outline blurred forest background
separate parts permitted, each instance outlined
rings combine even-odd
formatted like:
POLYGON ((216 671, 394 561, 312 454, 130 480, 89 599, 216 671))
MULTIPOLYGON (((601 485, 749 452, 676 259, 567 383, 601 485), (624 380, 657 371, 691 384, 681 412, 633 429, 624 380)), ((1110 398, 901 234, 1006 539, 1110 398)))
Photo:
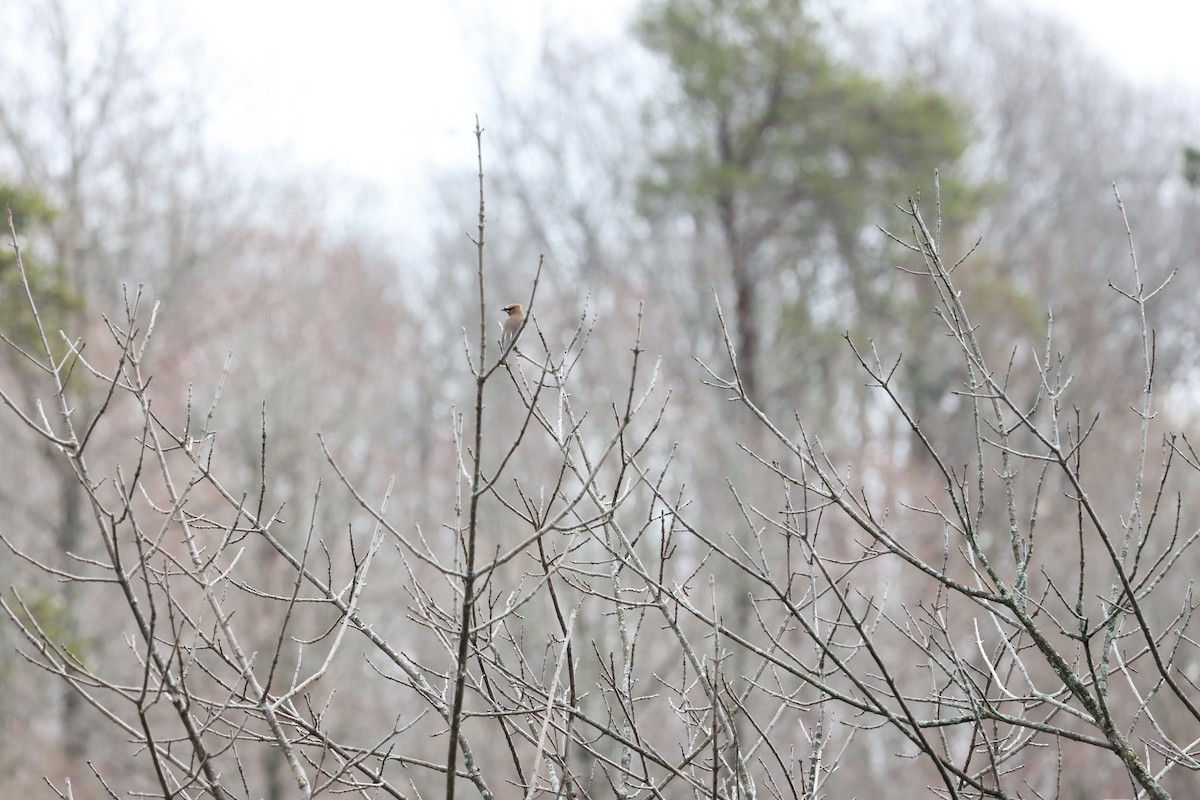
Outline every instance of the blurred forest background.
MULTIPOLYGON (((775 509, 754 452, 771 451, 758 422, 709 385, 697 359, 720 372, 727 352, 714 301, 720 300, 748 398, 783 426, 797 418, 885 509, 921 500, 942 484, 903 418, 882 413, 843 334, 890 362, 904 354, 893 387, 949 460, 966 464, 976 441, 955 348, 931 313, 938 298, 894 264, 919 270, 920 262, 879 230, 907 235, 906 197, 919 194, 929 220, 940 199, 942 247, 952 263, 979 243, 956 276, 991 358, 1022 364, 1044 351, 1048 313, 1072 383, 1068 407, 1102 419, 1089 440, 1094 498, 1113 520, 1127 513, 1139 442, 1125 428, 1143 389, 1142 339, 1117 286, 1129 285, 1129 244, 1112 185, 1119 187, 1148 286, 1178 270, 1170 289, 1154 299, 1156 427, 1187 431, 1197 414, 1200 253, 1200 97, 1127 79, 1061 21, 1015 2, 917 2, 899 20, 852 15, 836 0, 641 0, 622 40, 598 43, 549 32, 541 42, 536 80, 510 85, 500 47, 478 49, 493 81, 485 107, 462 110, 462 167, 439 176, 435 201, 412 218, 390 220, 331 201, 330 178, 300 169, 265 177, 207 137, 208 109, 221 101, 181 64, 191 46, 144 2, 10 1, 0 13, 0 199, 11 208, 28 275, 48 328, 85 341, 92 364, 115 356, 105 319, 120 319, 133 286, 159 307, 149 365, 159 414, 183 425, 189 399, 206 409, 228 354, 233 356, 213 425, 220 435, 213 471, 285 519, 284 534, 301 543, 310 513, 317 531, 369 530, 373 520, 332 472, 317 433, 364 496, 378 499, 395 476, 386 518, 399 530, 446 536, 462 503, 455 421, 475 400, 461 332, 478 330, 474 235, 478 204, 472 116, 481 118, 488 215, 486 289, 489 336, 505 303, 527 300, 540 257, 545 257, 524 352, 566 349, 581 319, 588 334, 572 376, 571 402, 599 420, 625 405, 636 332, 659 400, 670 394, 649 453, 673 465, 668 487, 714 540, 749 524, 733 494, 775 509)), ((77 575, 105 555, 75 469, 14 414, 0 415, 0 532, 10 547, 0 559, 0 585, 15 610, 14 588, 47 637, 89 664, 119 664, 134 652, 124 599, 108 584, 60 580, 29 561, 77 575)), ((107 797, 93 770, 121 792, 158 787, 145 754, 77 689, 44 670, 16 625, 0 626, 0 773, 6 797, 51 796, 70 780, 74 798, 107 797)), ((417 661, 445 674, 445 646, 412 609, 421 577, 384 546, 359 613, 417 661)), ((853 714, 827 723, 845 758, 821 790, 829 797, 927 797, 934 773, 897 783, 913 767, 893 739, 837 732, 853 714)), ((384 730, 421 714, 412 693, 379 677, 362 651, 346 651, 319 684, 324 697, 338 685, 330 725, 384 730)), ((1031 764, 1014 796, 1125 797, 1134 793, 1122 765, 1050 757, 1031 764)), ((0 254, 0 334, 25 349, 36 340, 11 247, 0 254)), ((28 415, 50 396, 28 358, 5 346, 0 387, 28 415)), ((704 597, 712 573, 730 617, 750 621, 743 578, 686 544, 704 597)), ((576 634, 581 679, 599 681, 615 633, 584 608, 576 634)), ((489 385, 487 453, 513 439, 524 417, 509 385, 489 385)), ((246 760, 250 796, 294 797, 280 759, 246 760)), ((119 424, 95 430, 90 458, 126 463, 132 434, 119 424)), ((415 758, 445 763, 443 729, 425 720, 401 746, 415 758)), ((554 482, 554 464, 537 464, 536 450, 507 467, 533 498, 554 482)), ((259 585, 288 596, 295 572, 250 548, 259 585)), ((889 603, 917 602, 906 572, 881 569, 868 580, 889 603)), ((74 411, 85 418, 105 405, 106 385, 74 372, 74 411)), ((522 611, 540 661, 552 606, 531 600, 522 611)), ((413 796, 440 797, 442 777, 414 766, 401 783, 413 796)), ((497 507, 488 511, 487 541, 516 543, 522 531, 497 507)), ((1163 780, 1176 797, 1200 796, 1200 777, 1182 766, 1163 780)), ((264 614, 255 653, 273 648, 279 626, 264 614)), ((588 797, 615 791, 594 766, 588 797)), ((1184 742, 1200 738, 1194 718, 1179 723, 1184 742)), ((648 622, 643 659, 651 656, 659 629, 648 622)), ((1188 550, 1177 569, 1192 576, 1200 565, 1188 550)), ((777 747, 800 746, 800 735, 780 731, 777 747)), ((1184 500, 1180 531, 1199 524, 1184 500)), ((524 794, 496 780, 497 797, 524 794)))

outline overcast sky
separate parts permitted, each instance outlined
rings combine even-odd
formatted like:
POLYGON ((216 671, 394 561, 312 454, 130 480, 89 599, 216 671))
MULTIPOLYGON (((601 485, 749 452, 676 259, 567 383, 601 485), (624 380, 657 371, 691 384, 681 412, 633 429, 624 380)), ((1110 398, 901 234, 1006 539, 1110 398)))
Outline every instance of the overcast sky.
MULTIPOLYGON (((357 0, 333 5, 305 0, 210 0, 187 4, 180 28, 198 39, 213 67, 211 129, 221 144, 267 169, 272 161, 378 184, 407 215, 419 208, 429 173, 473 163, 471 128, 475 112, 486 111, 487 82, 480 79, 470 37, 496 35, 485 44, 490 49, 532 62, 544 25, 598 39, 619 37, 636 0, 535 0, 416 2, 412 0, 357 0)), ((1053 10, 1074 23, 1100 51, 1138 80, 1179 83, 1200 92, 1200 50, 1195 37, 1200 28, 1200 5, 1167 0, 1031 0, 1036 6, 1053 10)), ((893 7, 899 0, 872 0, 893 7)), ((485 127, 502 121, 484 119, 485 127)))

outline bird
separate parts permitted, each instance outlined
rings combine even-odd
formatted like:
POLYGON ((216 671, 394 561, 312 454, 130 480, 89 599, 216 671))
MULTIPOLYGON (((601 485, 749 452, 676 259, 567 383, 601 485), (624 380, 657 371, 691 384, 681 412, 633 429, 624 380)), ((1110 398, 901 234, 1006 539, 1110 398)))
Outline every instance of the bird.
POLYGON ((520 332, 525 319, 525 312, 520 304, 514 303, 501 308, 508 315, 503 322, 500 345, 503 360, 509 349, 515 342, 520 332))

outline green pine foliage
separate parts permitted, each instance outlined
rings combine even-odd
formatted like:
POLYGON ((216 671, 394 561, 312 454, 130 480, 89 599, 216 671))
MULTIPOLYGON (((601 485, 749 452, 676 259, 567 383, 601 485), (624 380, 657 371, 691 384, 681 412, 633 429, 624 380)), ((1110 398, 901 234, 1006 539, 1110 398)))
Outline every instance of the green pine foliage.
POLYGON ((803 340, 804 347, 763 349, 761 371, 772 376, 777 392, 810 378, 842 343, 842 332, 870 335, 877 322, 927 314, 933 302, 906 294, 903 274, 892 268, 903 256, 877 228, 898 219, 893 206, 924 187, 930 197, 935 172, 958 217, 946 225, 955 231, 986 202, 986 190, 959 176, 956 166, 970 142, 968 116, 951 99, 906 77, 884 80, 835 55, 811 6, 803 0, 648 0, 634 25, 639 41, 662 57, 676 84, 676 95, 657 101, 650 113, 672 123, 663 129, 674 131, 658 151, 640 186, 640 209, 652 220, 681 214, 714 219, 722 232, 727 252, 712 257, 729 259, 732 288, 752 298, 756 340, 803 340))
MULTIPOLYGON (((13 226, 21 244, 21 259, 45 329, 53 332, 61 328, 65 317, 82 309, 83 300, 73 287, 60 267, 39 257, 39 248, 27 243, 36 241, 56 215, 55 209, 39 192, 19 186, 0 183, 0 206, 11 213, 13 226)), ((0 332, 22 349, 37 348, 40 343, 34 321, 29 313, 29 301, 21 279, 16 253, 10 244, 0 250, 0 332)), ((50 342, 51 347, 58 349, 62 343, 56 340, 50 342)), ((5 230, 4 239, 9 241, 12 232, 5 230)))

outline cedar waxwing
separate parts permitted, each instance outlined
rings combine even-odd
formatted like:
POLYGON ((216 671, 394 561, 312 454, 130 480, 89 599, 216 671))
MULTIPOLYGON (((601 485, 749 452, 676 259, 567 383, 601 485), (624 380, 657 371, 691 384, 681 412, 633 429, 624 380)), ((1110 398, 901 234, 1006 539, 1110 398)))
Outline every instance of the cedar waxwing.
POLYGON ((521 305, 516 303, 505 306, 502 310, 508 315, 502 325, 502 330, 500 346, 503 359, 507 354, 509 348, 515 341, 520 331, 526 315, 521 305))

